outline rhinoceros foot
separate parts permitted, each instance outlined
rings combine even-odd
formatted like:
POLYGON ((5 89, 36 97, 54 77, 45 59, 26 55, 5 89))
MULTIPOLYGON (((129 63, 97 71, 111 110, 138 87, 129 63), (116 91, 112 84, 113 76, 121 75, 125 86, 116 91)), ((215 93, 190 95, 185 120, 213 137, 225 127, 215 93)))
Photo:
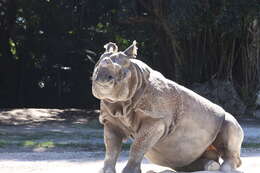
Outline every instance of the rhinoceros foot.
POLYGON ((140 166, 132 165, 131 164, 127 164, 127 166, 123 169, 122 173, 141 173, 141 171, 140 166))
POLYGON ((101 173, 116 173, 115 168, 111 168, 107 167, 108 168, 103 168, 98 172, 101 173))

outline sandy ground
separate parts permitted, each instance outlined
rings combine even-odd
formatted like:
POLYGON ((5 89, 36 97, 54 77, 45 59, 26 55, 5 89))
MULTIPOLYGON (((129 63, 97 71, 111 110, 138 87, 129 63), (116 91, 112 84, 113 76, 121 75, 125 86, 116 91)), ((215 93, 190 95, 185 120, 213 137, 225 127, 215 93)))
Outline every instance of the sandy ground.
MULTIPOLYGON (((97 173, 100 168, 102 167, 103 161, 102 161, 104 153, 100 152, 52 152, 46 152, 40 153, 32 152, 27 152, 23 153, 0 153, 0 169, 1 173, 55 173, 59 172, 68 173, 74 172, 81 173, 97 173)), ((243 164, 239 170, 248 173, 260 173, 260 153, 259 151, 256 153, 244 153, 242 158, 243 164)), ((157 166, 144 161, 142 165, 142 171, 145 172, 149 170, 153 170, 158 171, 166 170, 167 168, 157 166)), ((126 163, 126 155, 122 154, 117 165, 117 171, 120 172, 126 163)))
MULTIPOLYGON (((102 136, 102 127, 97 124, 96 116, 93 118, 85 117, 86 111, 76 110, 51 110, 27 109, 25 110, 8 110, 0 111, 0 173, 55 173, 60 172, 67 173, 71 172, 84 173, 97 173, 103 164, 104 152, 102 136), (47 146, 39 144, 45 144, 45 142, 49 142, 47 146), (76 117, 70 116, 79 113, 76 117), (69 113, 72 115, 65 115, 69 113), (25 145, 29 143, 31 145, 25 145), (35 114, 38 116, 33 116, 35 114)), ((245 141, 248 145, 242 149, 242 166, 239 170, 246 173, 260 173, 260 149, 258 144, 260 143, 260 123, 252 120, 244 120, 240 122, 245 132, 245 141)), ((162 167, 157 166, 150 163, 144 159, 142 166, 143 173, 149 170, 161 171, 167 169, 162 167)), ((117 172, 120 172, 126 163, 128 153, 126 148, 119 158, 117 166, 117 172)))

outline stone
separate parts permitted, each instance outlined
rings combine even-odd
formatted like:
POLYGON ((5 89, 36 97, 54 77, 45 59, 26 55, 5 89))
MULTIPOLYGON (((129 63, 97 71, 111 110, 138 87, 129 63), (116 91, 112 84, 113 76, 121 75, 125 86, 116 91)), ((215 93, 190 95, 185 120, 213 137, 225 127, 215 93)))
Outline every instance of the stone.
POLYGON ((256 110, 254 113, 254 117, 258 119, 260 119, 260 109, 256 110))
POLYGON ((260 90, 259 90, 256 95, 256 106, 260 106, 260 90))
POLYGON ((205 97, 214 103, 215 103, 221 106, 228 112, 229 112, 235 116, 241 116, 245 114, 246 108, 245 104, 243 103, 231 82, 228 81, 212 80, 201 84, 200 83, 196 83, 191 86, 191 89, 201 95, 205 97))

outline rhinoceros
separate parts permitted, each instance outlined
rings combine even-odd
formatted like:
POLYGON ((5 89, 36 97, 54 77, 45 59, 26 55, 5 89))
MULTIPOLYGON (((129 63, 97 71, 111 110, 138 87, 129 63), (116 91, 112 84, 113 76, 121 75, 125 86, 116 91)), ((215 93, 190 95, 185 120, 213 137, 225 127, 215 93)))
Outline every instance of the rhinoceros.
POLYGON ((116 173, 115 167, 124 139, 130 138, 133 140, 130 149, 128 162, 122 172, 125 173, 141 173, 141 162, 144 156, 153 163, 170 168, 177 171, 219 170, 227 171, 234 170, 241 165, 240 155, 241 145, 244 136, 243 131, 236 119, 222 108, 192 91, 166 78, 159 72, 151 68, 143 62, 136 59, 137 55, 137 48, 135 40, 132 45, 123 51, 118 51, 118 47, 115 43, 109 42, 104 46, 105 50, 96 64, 94 70, 92 77, 92 92, 94 96, 100 100, 100 121, 104 126, 104 140, 106 151, 104 165, 101 171, 103 173, 116 173), (223 162, 220 166, 219 158, 223 158, 223 162))

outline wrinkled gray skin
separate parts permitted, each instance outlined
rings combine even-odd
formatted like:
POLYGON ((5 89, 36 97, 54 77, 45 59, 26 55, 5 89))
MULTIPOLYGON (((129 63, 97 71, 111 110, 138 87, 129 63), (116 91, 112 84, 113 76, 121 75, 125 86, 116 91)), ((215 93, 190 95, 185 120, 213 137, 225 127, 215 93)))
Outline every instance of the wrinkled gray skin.
POLYGON ((141 173, 140 165, 144 156, 153 163, 171 168, 171 169, 183 171, 190 171, 205 170, 205 164, 212 160, 218 163, 220 156, 224 161, 220 168, 221 170, 226 171, 235 169, 241 165, 240 156, 240 150, 243 137, 243 131, 238 123, 231 114, 225 112, 222 108, 188 89, 172 81, 167 79, 160 73, 152 69, 141 61, 135 59, 137 55, 137 51, 136 42, 123 52, 119 52, 116 44, 110 42, 104 46, 106 50, 96 65, 93 74, 92 92, 95 97, 101 100, 101 108, 100 120, 104 125, 104 138, 106 149, 106 154, 103 168, 100 173, 115 173, 115 165, 121 149, 122 141, 127 138, 134 139, 130 149, 129 159, 122 173, 141 173), (214 146, 209 149, 209 146, 214 146))

